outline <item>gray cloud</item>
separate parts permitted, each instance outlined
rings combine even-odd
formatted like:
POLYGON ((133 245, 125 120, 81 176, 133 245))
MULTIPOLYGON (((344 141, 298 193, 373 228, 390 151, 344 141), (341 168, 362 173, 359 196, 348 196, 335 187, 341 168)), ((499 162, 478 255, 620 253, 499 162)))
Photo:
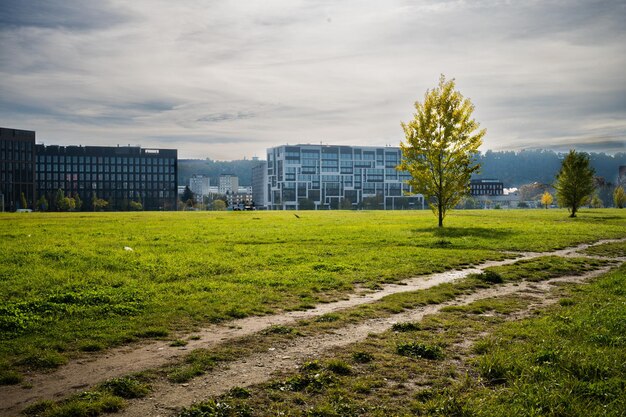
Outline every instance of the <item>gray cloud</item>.
POLYGON ((403 138, 399 122, 410 119, 414 100, 421 100, 426 89, 435 86, 440 73, 456 78, 458 88, 476 104, 476 117, 488 131, 483 149, 517 149, 535 147, 586 147, 613 152, 626 138, 626 49, 625 6, 622 2, 600 1, 443 1, 337 2, 294 0, 274 0, 261 4, 232 1, 210 3, 190 0, 179 2, 137 0, 84 3, 57 0, 46 2, 6 1, 0 12, 0 125, 38 130, 38 138, 49 143, 77 143, 92 144, 139 143, 145 146, 177 146, 183 157, 237 158, 264 154, 264 147, 297 142, 379 145, 396 144, 403 138))

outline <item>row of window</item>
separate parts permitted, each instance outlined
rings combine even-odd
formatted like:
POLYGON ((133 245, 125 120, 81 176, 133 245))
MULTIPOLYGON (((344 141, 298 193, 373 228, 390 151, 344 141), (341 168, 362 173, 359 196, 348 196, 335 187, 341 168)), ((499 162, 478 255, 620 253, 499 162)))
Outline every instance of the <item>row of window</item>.
POLYGON ((144 182, 149 181, 175 181, 174 175, 168 174, 119 174, 121 173, 113 174, 104 173, 106 174, 72 173, 41 173, 37 172, 36 177, 37 181, 48 180, 84 181, 98 180, 111 181, 140 181, 144 182))
POLYGON ((175 183, 157 182, 150 183, 138 182, 108 182, 96 181, 91 183, 85 182, 78 182, 78 183, 62 181, 43 181, 37 184, 37 189, 43 192, 48 191, 55 191, 59 189, 68 190, 88 190, 92 189, 103 190, 114 190, 118 189, 127 190, 163 190, 167 189, 171 190, 176 189, 175 183))
POLYGON ((0 160, 25 161, 33 161, 33 156, 32 152, 20 151, 0 151, 0 160))
POLYGON ((40 172, 94 172, 131 173, 158 173, 173 174, 175 171, 175 167, 171 166, 162 166, 143 165, 139 166, 129 165, 83 165, 76 164, 60 165, 52 163, 37 163, 37 170, 40 172))
POLYGON ((0 152, 9 151, 24 151, 28 153, 32 154, 33 148, 33 143, 29 141, 22 141, 4 140, 0 140, 0 152))
POLYGON ((52 163, 91 164, 124 165, 163 165, 174 166, 177 161, 173 158, 165 158, 125 157, 91 156, 76 156, 54 155, 44 155, 40 154, 36 156, 38 162, 52 163))

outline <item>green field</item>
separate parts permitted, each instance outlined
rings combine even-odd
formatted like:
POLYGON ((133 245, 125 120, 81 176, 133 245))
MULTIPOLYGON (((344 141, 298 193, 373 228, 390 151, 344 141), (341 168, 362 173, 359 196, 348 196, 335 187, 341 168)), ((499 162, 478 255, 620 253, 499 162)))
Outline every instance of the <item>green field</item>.
POLYGON ((512 256, 509 251, 546 251, 601 239, 626 237, 626 211, 608 210, 583 210, 576 219, 570 219, 564 210, 456 211, 446 221, 446 229, 438 230, 431 212, 299 212, 299 219, 291 212, 71 213, 0 214, 0 332, 0 370, 4 384, 16 381, 23 370, 57 367, 81 351, 94 351, 153 337, 172 337, 177 331, 190 331, 203 325, 251 315, 267 314, 283 310, 310 308, 317 303, 339 298, 359 285, 369 287, 417 275, 457 268, 512 256))

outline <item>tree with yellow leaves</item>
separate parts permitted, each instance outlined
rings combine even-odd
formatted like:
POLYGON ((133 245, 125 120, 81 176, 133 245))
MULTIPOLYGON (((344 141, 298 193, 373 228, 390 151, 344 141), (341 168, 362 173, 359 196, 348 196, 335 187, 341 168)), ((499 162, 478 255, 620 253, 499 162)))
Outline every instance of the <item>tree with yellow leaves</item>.
POLYGON ((416 101, 414 119, 407 123, 402 123, 406 141, 400 144, 404 158, 397 169, 408 171, 412 177, 408 182, 415 192, 423 194, 438 219, 438 226, 443 228, 443 221, 448 210, 457 205, 469 192, 469 183, 471 174, 478 171, 479 166, 474 160, 486 129, 479 130, 480 125, 471 117, 475 106, 456 89, 454 79, 446 81, 445 76, 441 75, 439 85, 435 88, 426 92, 422 103, 416 101))
POLYGON ((553 201, 553 196, 547 191, 545 191, 541 198, 541 204, 545 206, 546 209, 548 209, 548 207, 553 201))

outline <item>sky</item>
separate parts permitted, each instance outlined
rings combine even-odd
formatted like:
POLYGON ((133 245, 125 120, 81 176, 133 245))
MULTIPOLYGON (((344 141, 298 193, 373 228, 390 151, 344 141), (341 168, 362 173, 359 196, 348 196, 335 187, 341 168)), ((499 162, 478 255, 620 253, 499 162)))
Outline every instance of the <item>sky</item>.
POLYGON ((626 1, 535 1, 267 0, 263 1, 211 0, 2 0, 0 7, 0 126, 37 131, 37 143, 68 145, 132 145, 178 149, 179 158, 230 160, 265 156, 266 147, 300 143, 385 146, 396 146, 405 138, 400 124, 413 118, 414 102, 422 100, 427 89, 435 87, 441 74, 455 79, 458 90, 475 105, 474 117, 487 131, 481 150, 574 149, 593 152, 626 153, 626 1))

